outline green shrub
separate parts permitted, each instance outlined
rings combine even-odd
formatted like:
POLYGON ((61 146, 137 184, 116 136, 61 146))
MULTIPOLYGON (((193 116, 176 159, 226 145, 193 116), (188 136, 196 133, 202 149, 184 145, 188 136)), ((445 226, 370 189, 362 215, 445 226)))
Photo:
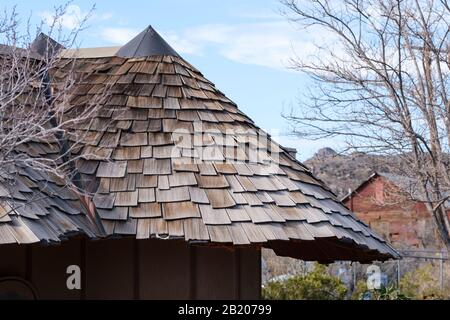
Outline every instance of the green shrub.
POLYGON ((282 281, 270 281, 263 287, 262 296, 265 299, 288 300, 339 300, 344 299, 347 289, 346 287, 339 278, 329 275, 325 266, 316 263, 313 270, 305 275, 297 275, 282 281))
POLYGON ((354 289, 351 295, 350 299, 353 300, 361 300, 365 297, 364 296, 369 290, 367 287, 367 285, 366 280, 359 280, 356 284, 354 289))
POLYGON ((361 300, 365 299, 376 300, 409 300, 410 298, 404 293, 395 287, 396 286, 391 285, 387 287, 382 286, 380 289, 369 290, 365 280, 358 281, 352 294, 350 299, 355 300, 361 300))
POLYGON ((438 278, 438 273, 433 270, 433 266, 430 264, 425 265, 405 274, 400 281, 400 287, 405 294, 409 296, 413 299, 419 299, 417 300, 428 299, 449 299, 450 295, 450 291, 449 288, 440 289, 438 278))
POLYGON ((373 290, 372 291, 372 300, 409 300, 410 298, 398 289, 391 285, 392 286, 384 287, 384 286, 379 289, 373 290))

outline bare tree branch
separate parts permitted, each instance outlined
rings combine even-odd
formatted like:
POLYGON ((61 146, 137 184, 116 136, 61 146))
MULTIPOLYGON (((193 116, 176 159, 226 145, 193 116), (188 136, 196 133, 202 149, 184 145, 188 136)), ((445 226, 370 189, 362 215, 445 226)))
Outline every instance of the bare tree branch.
POLYGON ((337 42, 317 46, 316 55, 311 59, 293 58, 292 62, 293 68, 305 73, 313 79, 314 87, 301 101, 302 107, 284 115, 293 126, 293 133, 305 138, 315 139, 342 136, 350 150, 378 153, 394 154, 402 158, 402 165, 392 170, 417 182, 413 195, 419 194, 434 217, 444 243, 450 248, 450 227, 445 206, 450 194, 450 100, 448 95, 450 82, 450 45, 449 41, 450 27, 450 8, 447 1, 395 0, 316 0, 312 1, 282 0, 286 17, 294 22, 318 32, 329 32, 337 42))
MULTIPOLYGON (((85 139, 87 133, 81 132, 74 133, 71 129, 76 124, 83 123, 89 125, 98 109, 109 98, 108 85, 102 87, 93 99, 82 100, 75 90, 86 77, 93 75, 81 72, 80 62, 75 59, 64 58, 58 51, 59 47, 73 48, 78 34, 83 29, 90 14, 86 15, 75 29, 63 33, 60 24, 69 3, 55 8, 52 21, 46 21, 48 37, 54 36, 59 45, 57 49, 52 42, 48 41, 46 51, 40 54, 32 46, 31 26, 28 21, 25 33, 20 33, 21 25, 14 7, 11 12, 4 11, 0 16, 0 183, 2 187, 14 184, 14 175, 29 168, 37 172, 44 172, 65 183, 62 188, 70 187, 81 193, 83 188, 75 183, 77 174, 74 163, 80 159, 73 151, 80 147, 79 142, 85 139)), ((89 156, 95 158, 95 154, 84 153, 84 157, 89 156)), ((40 34, 43 24, 41 24, 35 33, 40 34)), ((6 191, 2 190, 2 196, 6 196, 6 191)), ((35 201, 29 198, 29 202, 35 201)))

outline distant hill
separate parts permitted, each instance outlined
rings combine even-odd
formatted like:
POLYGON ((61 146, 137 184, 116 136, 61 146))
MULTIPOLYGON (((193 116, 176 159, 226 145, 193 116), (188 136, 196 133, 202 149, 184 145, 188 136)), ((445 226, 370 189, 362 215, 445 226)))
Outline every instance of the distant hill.
POLYGON ((319 178, 336 194, 340 197, 344 196, 351 190, 355 189, 359 184, 370 176, 374 171, 383 172, 392 172, 393 165, 399 161, 397 157, 391 157, 367 154, 359 152, 352 153, 347 155, 339 154, 331 148, 327 147, 321 149, 311 158, 304 162, 313 172, 315 176, 319 178))

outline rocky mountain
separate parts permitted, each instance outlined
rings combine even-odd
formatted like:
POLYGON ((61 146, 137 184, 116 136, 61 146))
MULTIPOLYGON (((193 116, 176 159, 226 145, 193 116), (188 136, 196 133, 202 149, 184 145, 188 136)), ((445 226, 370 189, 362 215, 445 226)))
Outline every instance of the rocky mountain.
POLYGON ((327 147, 321 149, 311 158, 303 163, 308 166, 318 178, 325 182, 328 187, 336 194, 340 197, 345 196, 351 190, 355 189, 359 184, 370 176, 374 171, 383 172, 392 172, 392 168, 398 163, 399 159, 395 157, 390 157, 378 155, 374 155, 357 152, 349 154, 340 154, 331 148, 327 147))

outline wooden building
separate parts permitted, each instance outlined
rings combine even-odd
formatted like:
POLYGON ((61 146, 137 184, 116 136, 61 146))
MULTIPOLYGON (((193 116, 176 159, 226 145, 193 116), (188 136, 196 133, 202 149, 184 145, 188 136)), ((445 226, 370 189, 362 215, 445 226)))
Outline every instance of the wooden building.
MULTIPOLYGON (((0 296, 9 297, 83 299, 222 298, 258 298, 260 293, 260 251, 262 247, 273 249, 279 255, 323 262, 339 260, 372 261, 399 257, 392 248, 349 211, 321 181, 285 149, 276 143, 194 67, 178 55, 150 26, 121 48, 93 48, 74 50, 53 50, 64 59, 50 77, 57 93, 59 81, 75 70, 81 80, 70 93, 71 97, 65 116, 69 118, 106 87, 110 95, 92 118, 66 128, 65 142, 69 145, 77 143, 70 156, 76 157, 77 175, 70 181, 24 167, 15 167, 15 174, 3 179, 3 184, 9 183, 13 188, 1 188, 0 227, 0 296), (84 191, 81 196, 73 191, 74 186, 84 191), (79 285, 74 276, 81 276, 79 285)), ((61 153, 60 140, 53 141, 31 141, 28 148, 18 151, 33 156, 54 156, 61 153)), ((35 45, 39 54, 46 54, 48 45, 35 45)))

